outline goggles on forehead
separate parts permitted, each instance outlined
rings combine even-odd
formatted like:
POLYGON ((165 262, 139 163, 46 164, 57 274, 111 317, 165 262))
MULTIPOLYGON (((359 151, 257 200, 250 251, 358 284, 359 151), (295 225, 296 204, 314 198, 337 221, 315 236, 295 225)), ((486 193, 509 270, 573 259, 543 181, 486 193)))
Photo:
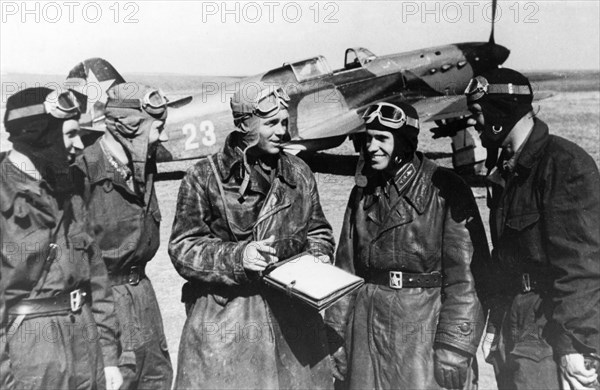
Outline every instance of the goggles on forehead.
POLYGON ((480 99, 487 94, 501 94, 524 95, 532 95, 531 88, 527 85, 516 85, 511 83, 505 84, 490 84, 486 78, 482 76, 477 76, 470 80, 465 91, 465 94, 470 102, 472 102, 480 99))
POLYGON ((265 118, 273 116, 277 114, 282 106, 288 109, 290 98, 287 93, 280 86, 276 89, 266 89, 262 91, 257 98, 253 112, 254 115, 265 118))
POLYGON ((138 109, 146 112, 151 115, 162 115, 167 109, 169 101, 163 93, 159 90, 154 89, 147 92, 142 99, 109 99, 107 103, 107 108, 111 107, 120 108, 127 108, 138 109))
POLYGON ((366 124, 372 123, 377 117, 381 124, 394 129, 398 129, 405 125, 408 125, 419 129, 419 123, 418 119, 408 117, 404 111, 398 107, 388 103, 382 102, 368 107, 362 117, 366 124))
POLYGON ((13 109, 10 110, 7 115, 7 121, 10 121, 42 114, 48 114, 58 119, 68 119, 78 117, 81 113, 81 104, 73 92, 70 90, 60 93, 55 90, 48 94, 44 102, 40 104, 13 109))

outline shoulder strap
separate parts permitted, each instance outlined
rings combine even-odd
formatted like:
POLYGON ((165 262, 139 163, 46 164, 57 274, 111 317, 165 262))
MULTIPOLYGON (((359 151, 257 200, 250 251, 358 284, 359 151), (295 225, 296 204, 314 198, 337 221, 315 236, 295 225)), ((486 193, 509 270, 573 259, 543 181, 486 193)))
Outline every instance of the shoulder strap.
POLYGON ((224 214, 225 220, 230 231, 232 235, 236 242, 239 242, 230 224, 228 214, 228 208, 226 203, 226 199, 223 186, 221 181, 220 176, 213 160, 213 155, 209 155, 207 158, 209 162, 217 183, 222 200, 224 209, 224 214))

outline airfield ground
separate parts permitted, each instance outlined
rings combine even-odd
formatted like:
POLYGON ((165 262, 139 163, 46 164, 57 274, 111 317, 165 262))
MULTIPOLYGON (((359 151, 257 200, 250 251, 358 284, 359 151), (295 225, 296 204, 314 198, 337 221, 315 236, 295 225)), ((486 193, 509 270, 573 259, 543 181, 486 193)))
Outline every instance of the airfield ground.
MULTIPOLYGON (((580 77, 575 74, 558 80, 542 82, 536 85, 541 90, 549 90, 555 92, 554 96, 539 103, 539 117, 548 123, 551 132, 565 137, 577 143, 592 155, 598 165, 600 161, 600 76, 596 71, 580 77)), ((150 264, 147 271, 155 287, 161 309, 170 352, 174 364, 176 367, 180 336, 185 319, 184 305, 180 303, 181 287, 184 281, 175 271, 167 253, 167 246, 173 220, 180 180, 165 180, 157 183, 157 192, 163 218, 161 229, 161 246, 156 256, 150 264)), ((339 237, 344 211, 350 191, 353 185, 352 167, 340 167, 340 164, 352 164, 356 159, 348 156, 353 154, 353 148, 349 141, 337 148, 317 155, 315 170, 323 209, 333 228, 335 237, 339 237), (344 174, 327 173, 340 171, 344 174)), ((428 128, 422 130, 419 140, 419 148, 442 166, 451 167, 451 148, 449 139, 432 140, 428 128)), ((480 378, 480 389, 490 390, 496 389, 494 376, 490 366, 484 363, 479 352, 480 378)), ((474 184, 473 188, 486 228, 488 220, 488 214, 485 203, 485 188, 474 184)), ((160 172, 185 171, 194 161, 159 164, 160 172)), ((2 132, 2 150, 7 150, 6 133, 2 132)))

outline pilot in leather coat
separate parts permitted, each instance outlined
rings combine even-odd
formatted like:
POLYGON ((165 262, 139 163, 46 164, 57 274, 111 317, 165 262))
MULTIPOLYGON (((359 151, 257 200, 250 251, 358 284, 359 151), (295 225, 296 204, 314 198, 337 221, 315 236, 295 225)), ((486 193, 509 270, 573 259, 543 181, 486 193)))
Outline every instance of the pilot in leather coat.
MULTIPOLYGON (((488 259, 487 244, 483 227, 471 190, 459 176, 436 165, 420 153, 415 153, 417 129, 390 129, 381 124, 367 122, 368 138, 366 177, 358 175, 357 185, 352 190, 346 211, 335 262, 336 266, 365 278, 366 282, 355 295, 343 300, 327 311, 326 320, 334 331, 330 339, 332 346, 343 339, 345 347, 335 354, 340 374, 345 374, 345 386, 352 389, 394 388, 405 389, 440 389, 439 382, 455 389, 458 383, 472 389, 476 382, 474 357, 483 330, 484 320, 471 269, 472 263, 488 259), (393 172, 376 170, 378 148, 373 146, 377 137, 391 131, 395 144, 393 157, 403 155, 402 162, 396 162, 393 172), (452 351, 461 363, 459 371, 448 370, 440 358, 441 350, 452 351), (390 272, 403 273, 403 287, 391 279, 390 272)), ((409 105, 402 105, 404 111, 416 113, 409 105)))

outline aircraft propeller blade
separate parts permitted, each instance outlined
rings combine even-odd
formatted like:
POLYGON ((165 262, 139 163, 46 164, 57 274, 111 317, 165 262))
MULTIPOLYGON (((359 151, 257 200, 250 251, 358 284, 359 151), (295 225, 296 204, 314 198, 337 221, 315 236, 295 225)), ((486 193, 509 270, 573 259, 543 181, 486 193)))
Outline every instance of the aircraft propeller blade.
POLYGON ((491 24, 492 22, 490 38, 489 39, 489 43, 494 44, 495 44, 494 31, 495 22, 496 14, 497 0, 492 0, 492 19, 491 24))

